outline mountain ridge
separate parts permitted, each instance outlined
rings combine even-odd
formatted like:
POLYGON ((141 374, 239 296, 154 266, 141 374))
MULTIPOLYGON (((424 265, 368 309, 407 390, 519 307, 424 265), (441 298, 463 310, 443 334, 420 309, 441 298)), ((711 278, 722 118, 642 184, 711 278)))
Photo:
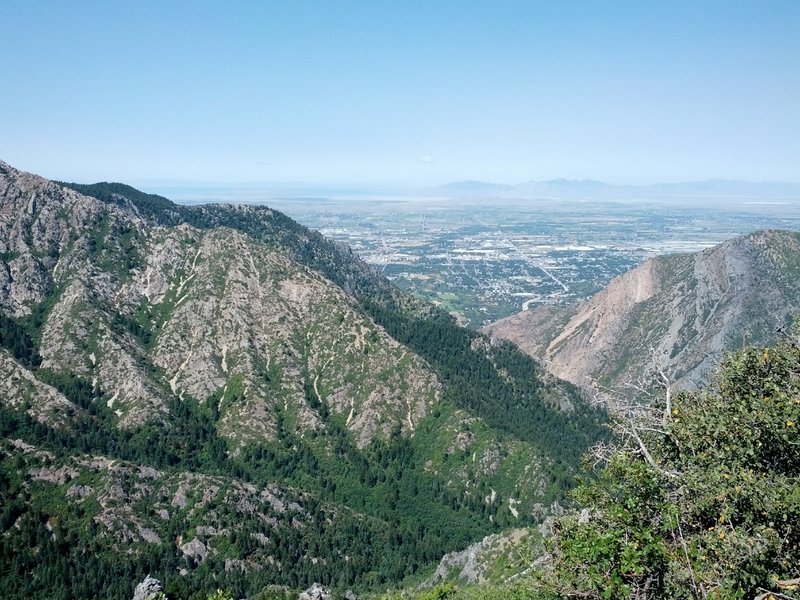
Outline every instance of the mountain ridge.
POLYGON ((28 595, 40 593, 45 570, 63 585, 75 578, 97 583, 96 574, 84 573, 74 552, 93 544, 100 554, 91 569, 166 573, 171 585, 197 588, 210 573, 223 573, 232 590, 255 590, 268 583, 370 585, 399 580, 499 528, 538 521, 563 499, 584 448, 602 433, 603 415, 588 406, 577 389, 546 374, 535 362, 512 347, 458 327, 448 314, 399 291, 349 251, 267 207, 233 206, 186 207, 112 183, 78 188, 100 196, 87 195, 0 163, 0 366, 6 386, 0 407, 3 520, 0 534, 6 542, 0 587, 8 598, 21 591, 13 584, 20 567, 43 575, 26 586, 28 595), (147 487, 152 468, 177 482, 183 475, 222 489, 276 488, 306 498, 308 520, 293 526, 291 513, 242 512, 252 493, 209 497, 213 511, 170 510, 155 497, 109 493, 121 484, 147 487), (58 565, 20 548, 50 548, 48 524, 58 522, 59 540, 72 540, 58 565), (99 460, 125 465, 124 483, 90 466, 99 460), (290 536, 285 546, 261 548, 247 540, 290 536), (199 535, 196 519, 209 519, 199 535))
POLYGON ((695 387, 705 380, 704 372, 715 367, 724 352, 747 344, 768 344, 775 340, 776 330, 789 324, 800 308, 796 299, 800 290, 800 233, 776 230, 766 230, 733 239, 701 252, 656 257, 616 278, 605 288, 588 299, 569 307, 545 306, 504 319, 486 327, 485 331, 493 337, 514 341, 520 348, 543 360, 551 372, 586 388, 595 384, 621 391, 640 381, 653 367, 665 371, 677 385, 695 387))
POLYGON ((572 179, 558 178, 544 181, 533 180, 515 184, 502 184, 477 181, 457 181, 433 188, 433 192, 458 197, 491 196, 496 195, 503 198, 540 199, 552 198, 561 199, 633 200, 637 199, 698 197, 712 199, 718 197, 787 200, 800 200, 800 183, 767 181, 756 182, 740 180, 712 179, 684 182, 635 185, 617 185, 589 179, 572 179))

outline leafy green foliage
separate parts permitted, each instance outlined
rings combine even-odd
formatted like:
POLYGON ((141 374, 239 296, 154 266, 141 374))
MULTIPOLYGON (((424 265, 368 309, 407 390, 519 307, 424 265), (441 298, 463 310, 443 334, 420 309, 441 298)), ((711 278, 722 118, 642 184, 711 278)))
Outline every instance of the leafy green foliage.
POLYGON ((455 594, 455 585, 451 583, 441 584, 429 591, 423 594, 419 598, 419 600, 446 600, 453 597, 455 594))
POLYGON ((704 391, 678 394, 663 410, 662 425, 656 427, 636 420, 618 424, 628 434, 597 478, 585 482, 577 491, 576 498, 586 507, 583 518, 570 516, 557 522, 554 551, 556 561, 552 585, 566 595, 574 592, 608 598, 754 597, 759 591, 780 589, 780 582, 800 577, 800 349, 795 340, 783 340, 773 348, 749 348, 730 355, 722 366, 714 386, 704 391))

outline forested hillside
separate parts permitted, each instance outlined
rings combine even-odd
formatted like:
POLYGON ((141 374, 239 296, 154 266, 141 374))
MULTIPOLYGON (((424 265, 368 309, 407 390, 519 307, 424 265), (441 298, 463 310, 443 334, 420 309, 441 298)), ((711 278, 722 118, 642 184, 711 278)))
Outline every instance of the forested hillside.
POLYGON ((663 389, 655 403, 634 402, 616 406, 611 417, 615 434, 610 443, 596 446, 587 460, 587 473, 574 495, 579 503, 575 511, 552 522, 552 535, 547 541, 548 553, 537 560, 530 558, 527 571, 472 586, 462 580, 443 583, 426 590, 383 595, 381 600, 440 600, 548 599, 567 598, 652 599, 754 598, 765 600, 796 598, 800 583, 800 381, 800 328, 783 331, 774 347, 748 347, 727 355, 718 372, 703 391, 663 389))
POLYGON ((565 503, 583 450, 603 435, 603 415, 588 406, 575 387, 545 375, 534 361, 512 347, 458 327, 446 313, 402 293, 345 249, 266 207, 183 207, 117 184, 64 187, 0 164, 0 258, 0 331, 2 502, 2 597, 91 597, 98 588, 109 598, 129 598, 131 583, 152 572, 176 598, 199 597, 220 585, 243 597, 274 583, 301 590, 314 581, 340 589, 375 589, 433 566, 440 557, 494 531, 541 520, 556 502, 565 503))
POLYGON ((262 206, 206 206, 192 207, 176 205, 161 197, 143 194, 126 185, 102 183, 90 185, 64 184, 76 190, 109 202, 120 196, 128 198, 144 213, 154 218, 159 224, 168 225, 184 222, 199 228, 229 227, 288 253, 297 261, 314 269, 355 297, 362 309, 396 339, 427 360, 441 375, 449 396, 457 405, 475 412, 496 427, 537 441, 543 451, 574 465, 588 444, 600 431, 589 423, 597 417, 580 400, 577 390, 544 375, 539 365, 509 344, 487 344, 481 335, 458 325, 445 310, 419 300, 401 291, 359 259, 346 247, 338 245, 278 212, 262 206), (553 411, 546 408, 571 403, 571 411, 553 411))

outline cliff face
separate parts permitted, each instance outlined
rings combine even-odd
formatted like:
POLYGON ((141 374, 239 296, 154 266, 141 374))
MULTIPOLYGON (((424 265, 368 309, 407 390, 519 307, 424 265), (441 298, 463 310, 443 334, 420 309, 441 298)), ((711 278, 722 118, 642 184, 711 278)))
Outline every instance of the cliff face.
POLYGON ((654 366, 663 370, 678 384, 691 387, 703 382, 706 371, 715 367, 724 351, 748 344, 767 343, 774 338, 776 328, 788 324, 800 308, 800 235, 783 231, 762 231, 726 242, 703 252, 654 258, 612 281, 606 288, 587 300, 570 307, 544 307, 521 313, 488 326, 485 330, 492 337, 511 340, 525 351, 541 359, 548 369, 558 376, 583 386, 596 382, 619 391, 636 382, 654 366))

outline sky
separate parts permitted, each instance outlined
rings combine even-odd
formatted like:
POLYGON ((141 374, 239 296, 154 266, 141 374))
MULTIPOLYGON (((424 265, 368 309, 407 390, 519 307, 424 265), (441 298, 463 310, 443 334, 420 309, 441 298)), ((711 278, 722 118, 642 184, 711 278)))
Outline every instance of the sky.
POLYGON ((301 183, 319 185, 433 185, 466 179, 510 183, 563 177, 635 184, 718 178, 784 181, 800 181, 800 1, 574 1, 434 0, 157 2, 3 0, 0 45, 0 160, 50 178, 80 181, 110 180, 131 183, 301 183))

